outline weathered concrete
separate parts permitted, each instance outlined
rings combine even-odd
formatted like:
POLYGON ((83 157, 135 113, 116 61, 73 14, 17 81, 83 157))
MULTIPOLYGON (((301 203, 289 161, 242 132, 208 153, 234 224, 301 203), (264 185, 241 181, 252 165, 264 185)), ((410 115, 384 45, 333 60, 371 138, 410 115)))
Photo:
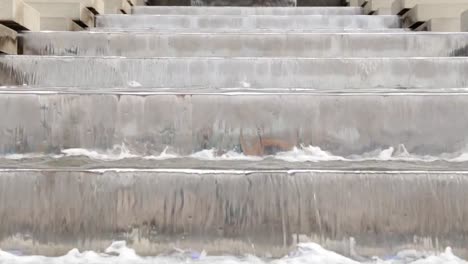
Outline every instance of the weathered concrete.
POLYGON ((123 0, 106 0, 105 9, 105 14, 120 14, 126 12, 123 10, 122 1, 123 0))
POLYGON ((461 17, 461 31, 468 32, 468 10, 464 12, 461 17))
POLYGON ((458 18, 433 18, 427 22, 427 29, 428 31, 439 32, 459 32, 461 31, 460 24, 460 19, 458 18))
POLYGON ((138 85, 144 87, 214 87, 290 88, 323 89, 407 88, 413 87, 424 88, 468 88, 468 61, 464 58, 343 58, 336 59, 330 58, 193 58, 174 57, 137 59, 112 57, 66 57, 44 56, 2 56, 0 60, 0 85, 21 85, 25 84, 52 87, 122 87, 138 85))
MULTIPOLYGON (((73 20, 69 18, 61 17, 45 17, 41 18, 41 27, 43 30, 54 31, 77 31, 84 30, 84 28, 82 27, 73 20)), ((53 32, 59 34, 61 33, 55 32, 53 32)))
POLYGON ((402 15, 414 7, 419 4, 443 4, 447 6, 454 4, 464 4, 468 3, 468 0, 393 0, 392 7, 392 13, 394 14, 398 14, 402 15))
POLYGON ((251 155, 266 155, 288 150, 294 146, 305 145, 317 146, 336 155, 348 156, 404 144, 411 154, 439 156, 443 153, 456 153, 465 149, 468 141, 468 94, 458 92, 419 93, 389 92, 361 93, 267 92, 262 93, 236 91, 232 93, 193 91, 130 92, 97 90, 86 92, 61 88, 57 90, 23 91, 17 90, 2 90, 0 98, 0 117, 0 153, 54 153, 66 148, 85 148, 105 151, 123 143, 135 153, 157 155, 169 146, 178 154, 187 155, 201 150, 214 148, 220 151, 236 150, 251 155))
MULTIPOLYGON (((81 4, 87 8, 92 10, 95 14, 99 14, 97 13, 103 14, 105 10, 105 3, 109 0, 22 0, 34 6, 34 4, 41 3, 46 5, 49 6, 49 10, 46 12, 52 12, 54 16, 60 15, 61 11, 63 11, 62 7, 59 6, 64 6, 64 4, 70 3, 81 4)), ((72 11, 70 10, 65 10, 65 13, 72 11)), ((73 9, 72 5, 70 9, 73 9)))
MULTIPOLYGON (((30 5, 39 11, 41 15, 41 23, 44 18, 49 20, 41 25, 41 30, 53 30, 61 26, 60 24, 53 24, 54 19, 50 20, 49 18, 54 18, 69 19, 78 23, 86 27, 93 27, 95 18, 93 12, 89 9, 82 3, 78 2, 62 2, 58 3, 52 2, 42 2, 45 0, 41 0, 41 2, 30 2, 30 5)), ((70 24, 69 22, 64 25, 70 24)), ((36 1, 38 0, 31 0, 36 1)))
POLYGON ((7 170, 0 171, 0 220, 2 224, 0 231, 0 245, 2 249, 51 255, 64 254, 71 246, 83 249, 104 249, 112 240, 125 239, 141 254, 156 254, 173 250, 174 243, 182 248, 205 249, 211 254, 227 253, 234 254, 254 253, 258 255, 273 254, 281 257, 290 245, 307 238, 347 255, 356 256, 351 250, 351 236, 357 241, 356 250, 358 254, 369 256, 387 254, 408 247, 429 250, 441 250, 449 244, 457 255, 467 256, 468 229, 465 224, 468 217, 466 205, 467 172, 441 171, 397 172, 364 170, 359 172, 334 170, 330 171, 312 170, 301 171, 183 170, 146 169, 140 170, 126 170, 112 169, 75 171, 71 170, 7 170))
POLYGON ((468 1, 464 4, 419 4, 407 12, 403 17, 403 26, 407 27, 414 28, 425 22, 435 18, 458 18, 458 20, 463 12, 468 9, 468 1))
POLYGON ((7 54, 17 54, 17 33, 13 30, 7 27, 0 24, 0 54, 4 53, 7 54))
POLYGON ((256 16, 224 16, 210 15, 206 16, 168 15, 143 15, 133 16, 111 15, 105 15, 96 17, 97 27, 103 27, 129 29, 147 28, 158 29, 224 29, 241 29, 245 30, 256 29, 277 29, 281 30, 290 29, 316 29, 325 28, 329 29, 338 28, 363 28, 367 29, 384 28, 396 28, 400 27, 400 22, 398 16, 374 16, 342 15, 334 16, 306 15, 284 16, 270 16, 266 15, 256 16))
POLYGON ((299 8, 287 7, 214 7, 197 7, 197 8, 185 6, 138 6, 132 8, 132 15, 171 15, 169 14, 178 15, 239 15, 237 16, 246 15, 362 15, 362 9, 357 7, 303 7, 299 8))
POLYGON ((322 57, 421 57, 463 55, 468 57, 468 53, 461 52, 468 46, 468 34, 464 33, 454 34, 412 33, 308 33, 206 33, 181 33, 107 32, 83 32, 79 33, 71 32, 42 32, 40 33, 26 33, 21 35, 23 53, 30 55, 57 55, 146 57, 159 57, 163 56, 178 57, 200 56, 205 57, 227 57, 231 56, 244 57, 313 57, 317 58, 322 57))
POLYGON ((40 17, 39 12, 30 6, 26 4, 21 0, 2 0, 0 3, 0 24, 3 24, 17 31, 24 30, 39 31, 40 27, 40 17))
POLYGON ((365 4, 364 9, 364 14, 373 14, 380 13, 380 15, 390 15, 391 13, 391 8, 393 0, 370 0, 365 4))

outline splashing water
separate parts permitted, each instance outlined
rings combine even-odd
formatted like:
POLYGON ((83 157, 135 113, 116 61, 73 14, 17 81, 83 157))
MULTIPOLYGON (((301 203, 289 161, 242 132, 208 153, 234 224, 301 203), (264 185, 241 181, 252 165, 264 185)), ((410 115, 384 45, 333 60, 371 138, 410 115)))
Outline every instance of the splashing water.
MULTIPOLYGON (((124 241, 115 242, 102 253, 91 251, 80 252, 79 250, 75 249, 70 250, 66 255, 59 257, 29 256, 22 256, 4 251, 0 251, 0 264, 91 264, 154 264, 158 263, 171 264, 188 263, 211 264, 292 264, 356 264, 361 263, 323 248, 319 244, 310 243, 298 244, 296 249, 285 257, 273 260, 263 259, 249 255, 241 257, 229 256, 208 256, 205 251, 199 252, 190 250, 174 249, 175 253, 170 255, 151 257, 142 257, 136 254, 134 250, 128 247, 124 241)), ((449 247, 445 252, 440 254, 430 254, 413 250, 408 250, 400 252, 390 259, 384 260, 375 257, 363 263, 371 263, 394 264, 392 263, 437 264, 447 263, 456 264, 467 264, 467 262, 455 256, 449 247)))
POLYGON ((383 149, 378 149, 358 155, 351 155, 346 157, 335 155, 316 146, 305 146, 295 147, 289 151, 279 152, 274 155, 268 156, 251 156, 235 151, 221 152, 215 149, 205 149, 187 156, 182 156, 175 153, 171 153, 168 146, 159 155, 142 155, 131 151, 125 144, 116 145, 111 149, 103 151, 93 150, 79 148, 63 149, 60 154, 49 155, 40 153, 10 154, 3 156, 3 158, 13 160, 29 159, 46 157, 55 158, 83 156, 94 160, 107 161, 113 161, 126 159, 139 158, 150 160, 163 160, 183 158, 191 158, 201 160, 209 160, 213 161, 220 160, 234 160, 257 161, 268 159, 273 159, 282 160, 288 162, 310 162, 333 161, 410 161, 431 162, 435 161, 464 162, 468 162, 468 151, 462 151, 455 153, 445 153, 438 156, 422 155, 409 154, 404 145, 399 145, 397 148, 391 147, 383 149))
POLYGON ((125 144, 120 145, 116 145, 111 149, 105 152, 101 152, 79 148, 74 148, 70 149, 62 150, 62 154, 66 156, 85 156, 91 159, 107 161, 118 160, 129 158, 138 158, 140 155, 130 153, 132 152, 127 148, 125 144))

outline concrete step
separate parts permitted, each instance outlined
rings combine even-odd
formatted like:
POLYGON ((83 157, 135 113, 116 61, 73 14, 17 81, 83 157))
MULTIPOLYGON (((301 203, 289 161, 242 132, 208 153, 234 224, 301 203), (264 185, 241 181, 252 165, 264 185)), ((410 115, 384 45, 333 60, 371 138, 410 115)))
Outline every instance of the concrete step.
POLYGON ((386 28, 396 28, 400 27, 400 21, 398 16, 362 16, 354 15, 330 16, 308 15, 284 16, 258 15, 260 16, 225 16, 211 15, 207 16, 197 15, 190 16, 184 15, 141 15, 137 16, 129 15, 105 15, 96 17, 97 27, 120 28, 135 28, 170 29, 247 29, 269 29, 271 30, 276 29, 280 30, 291 29, 315 29, 326 28, 330 29, 339 28, 363 28, 367 29, 386 28))
POLYGON ((185 57, 196 56, 205 57, 283 57, 392 57, 441 56, 464 55, 468 46, 468 33, 451 34, 425 33, 394 33, 390 34, 370 33, 237 33, 136 33, 55 32, 30 33, 21 34, 22 50, 24 54, 33 55, 121 56, 128 57, 176 57, 180 56, 185 57))
MULTIPOLYGON (((70 168, 58 168, 52 165, 45 169, 24 169, 20 167, 0 170, 0 192, 2 196, 0 207, 2 225, 8 232, 0 238, 1 249, 18 251, 27 254, 61 255, 76 247, 81 251, 88 249, 104 249, 116 237, 125 237, 129 244, 140 255, 156 255, 173 251, 174 245, 200 252, 205 249, 210 255, 225 254, 235 255, 246 254, 279 257, 285 256, 295 242, 313 241, 347 256, 384 256, 396 249, 413 248, 439 253, 449 244, 457 256, 468 256, 466 236, 452 235, 467 233, 464 220, 468 215, 465 198, 468 185, 468 174, 465 170, 455 171, 448 166, 446 171, 406 170, 400 167, 396 170, 352 170, 361 164, 348 163, 349 169, 342 170, 302 169, 301 165, 293 169, 254 169, 242 170, 227 166, 223 169, 191 169, 172 167, 166 169, 156 168, 159 162, 153 160, 153 167, 139 168, 131 163, 126 168, 106 167, 96 163, 102 169, 70 168), (428 243, 428 239, 439 241, 439 243, 428 243), (76 243, 77 236, 83 241, 76 243)), ((55 162, 72 164, 81 163, 81 159, 55 162)))
MULTIPOLYGON (((370 92, 259 91, 251 90, 181 90, 167 89, 163 90, 139 89, 113 90, 99 88, 86 91, 73 88, 45 89, 3 88, 0 92, 0 112, 7 114, 0 115, 0 154, 23 153, 55 153, 67 148, 84 148, 104 152, 124 143, 127 148, 140 155, 157 155, 168 147, 180 155, 188 155, 206 149, 213 149, 224 152, 232 150, 255 156, 268 155, 290 150, 295 146, 316 146, 335 155, 346 157, 404 145, 409 153, 420 156, 440 156, 445 153, 459 153, 464 150, 468 141, 468 91, 459 89, 433 92, 395 91, 389 90, 370 92)), ((104 73, 100 74, 109 79, 114 77, 104 73)))
POLYGON ((152 58, 86 57, 34 56, 10 56, 0 57, 0 82, 4 85, 21 85, 25 84, 51 87, 56 86, 81 87, 129 87, 133 86, 152 87, 240 87, 271 88, 338 89, 361 88, 408 88, 412 87, 423 88, 468 88, 468 61, 465 57, 441 58, 249 58, 168 57, 152 58))
POLYGON ((281 16, 288 15, 362 15, 362 9, 357 7, 299 7, 301 8, 293 7, 199 7, 177 6, 137 6, 132 9, 132 15, 234 15, 238 16, 253 15, 277 15, 281 16))

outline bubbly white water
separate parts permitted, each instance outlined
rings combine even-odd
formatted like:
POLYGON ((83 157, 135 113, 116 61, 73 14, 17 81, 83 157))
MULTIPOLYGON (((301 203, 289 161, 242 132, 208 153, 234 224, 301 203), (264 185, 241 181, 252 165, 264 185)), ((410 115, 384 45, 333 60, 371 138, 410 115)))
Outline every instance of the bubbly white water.
POLYGON ((113 161, 125 159, 138 158, 149 160, 162 160, 182 158, 192 158, 202 160, 238 160, 257 161, 265 159, 275 159, 290 162, 310 162, 333 161, 410 161, 431 162, 435 161, 464 162, 468 162, 468 151, 464 150, 454 153, 445 153, 438 156, 422 155, 409 154, 404 145, 379 149, 369 152, 357 155, 352 155, 345 157, 339 156, 315 146, 306 146, 294 147, 291 151, 279 152, 274 155, 261 157, 257 156, 249 156, 236 151, 220 152, 215 149, 206 149, 192 154, 188 156, 182 156, 170 151, 168 146, 160 153, 156 155, 142 155, 132 151, 124 144, 120 145, 116 145, 111 149, 104 151, 76 148, 66 149, 62 150, 60 154, 48 155, 40 153, 9 154, 2 157, 6 159, 17 160, 47 157, 56 158, 80 156, 84 156, 94 160, 107 161, 113 161))
MULTIPOLYGON (((142 257, 137 255, 134 250, 126 246, 124 241, 116 241, 102 253, 91 251, 80 252, 79 250, 75 249, 70 250, 66 255, 59 257, 29 256, 24 256, 0 250, 0 264, 92 264, 169 264, 188 263, 211 264, 311 264, 356 264, 361 263, 325 249, 318 244, 310 243, 299 244, 295 250, 283 258, 271 260, 263 259, 254 256, 248 255, 242 257, 228 256, 209 256, 205 251, 199 252, 189 250, 175 249, 175 253, 170 255, 151 257, 142 257)), ((455 256, 449 247, 445 252, 440 254, 428 253, 411 250, 403 251, 390 258, 385 260, 375 257, 362 263, 402 264, 404 263, 425 264, 466 264, 467 262, 455 256)))

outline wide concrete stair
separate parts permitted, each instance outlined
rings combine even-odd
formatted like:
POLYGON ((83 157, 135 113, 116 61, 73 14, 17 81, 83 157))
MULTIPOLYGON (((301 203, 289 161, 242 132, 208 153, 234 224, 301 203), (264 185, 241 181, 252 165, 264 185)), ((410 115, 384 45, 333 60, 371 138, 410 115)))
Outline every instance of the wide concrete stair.
POLYGON ((112 240, 125 240, 140 254, 157 254, 171 251, 174 247, 207 250, 209 254, 255 254, 261 256, 282 256, 297 242, 313 241, 358 260, 388 255, 404 249, 442 251, 449 245, 457 255, 468 258, 468 210, 465 206, 468 170, 465 151, 468 140, 468 82, 467 33, 445 33, 409 32, 402 30, 399 16, 363 16, 361 8, 335 7, 254 8, 250 7, 139 7, 132 10, 133 15, 97 15, 97 30, 80 32, 32 32, 20 34, 19 55, 0 56, 0 156, 0 248, 30 253, 52 255, 62 254, 74 247, 82 249, 104 249, 112 240))

